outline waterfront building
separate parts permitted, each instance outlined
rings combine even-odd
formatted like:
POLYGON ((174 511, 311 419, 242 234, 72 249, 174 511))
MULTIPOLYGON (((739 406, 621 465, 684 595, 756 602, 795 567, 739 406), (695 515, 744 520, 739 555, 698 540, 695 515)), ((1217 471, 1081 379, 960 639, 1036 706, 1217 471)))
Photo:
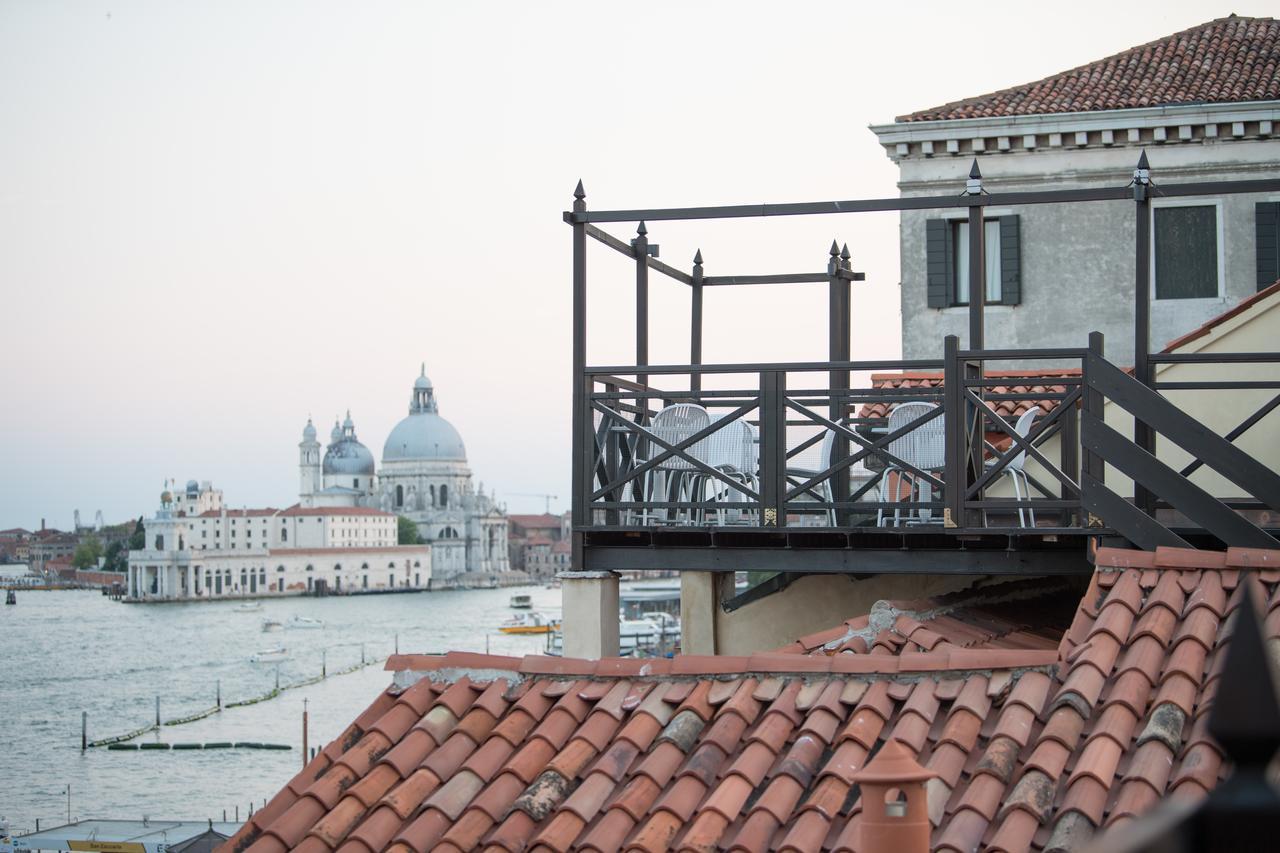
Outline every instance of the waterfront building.
POLYGON ((509 552, 512 570, 528 572, 532 576, 547 576, 566 569, 570 526, 570 518, 568 512, 558 515, 550 513, 536 514, 513 514, 508 516, 509 528, 509 552))
POLYGON ((383 445, 381 469, 377 467, 373 454, 359 439, 349 411, 341 424, 335 420, 327 447, 322 450, 314 424, 308 418, 299 447, 300 503, 301 507, 348 507, 373 508, 407 517, 417 525, 420 537, 431 545, 433 576, 444 579, 463 573, 501 574, 510 570, 507 515, 492 495, 474 487, 463 440, 456 428, 440 415, 434 388, 424 368, 413 383, 407 415, 390 431, 383 445))
POLYGON ((335 592, 425 589, 431 584, 431 546, 423 544, 399 546, 396 515, 367 507, 311 507, 227 509, 218 490, 192 480, 180 495, 166 488, 155 516, 144 520, 146 539, 143 550, 130 551, 127 590, 129 600, 143 601, 335 592))

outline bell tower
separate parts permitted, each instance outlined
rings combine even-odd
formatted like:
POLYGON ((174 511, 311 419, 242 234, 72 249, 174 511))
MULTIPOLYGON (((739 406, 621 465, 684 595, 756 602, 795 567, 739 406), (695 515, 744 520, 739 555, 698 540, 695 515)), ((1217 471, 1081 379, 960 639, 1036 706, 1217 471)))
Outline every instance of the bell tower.
POLYGON ((321 445, 316 438, 317 433, 310 417, 303 431, 303 439, 299 444, 300 490, 299 494, 300 502, 303 506, 312 506, 315 493, 321 490, 321 445))

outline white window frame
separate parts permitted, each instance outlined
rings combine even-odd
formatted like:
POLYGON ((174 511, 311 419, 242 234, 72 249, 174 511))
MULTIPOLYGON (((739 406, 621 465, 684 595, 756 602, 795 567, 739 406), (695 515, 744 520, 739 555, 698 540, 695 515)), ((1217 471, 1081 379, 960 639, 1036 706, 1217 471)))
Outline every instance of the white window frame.
POLYGON ((1150 257, 1149 284, 1149 299, 1151 303, 1170 304, 1205 304, 1219 302, 1225 299, 1225 251, 1223 202, 1221 198, 1188 197, 1178 198, 1152 199, 1149 234, 1150 257), (1217 292, 1214 296, 1177 299, 1157 299, 1155 287, 1156 281, 1157 253, 1155 229, 1156 210, 1160 208, 1189 207, 1211 207, 1215 207, 1215 212, 1217 292))

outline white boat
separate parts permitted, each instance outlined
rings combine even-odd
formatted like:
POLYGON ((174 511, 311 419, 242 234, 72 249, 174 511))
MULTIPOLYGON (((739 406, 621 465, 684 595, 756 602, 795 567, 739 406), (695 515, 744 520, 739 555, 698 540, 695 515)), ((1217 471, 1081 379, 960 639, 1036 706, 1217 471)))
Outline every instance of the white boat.
POLYGON ((287 648, 283 646, 275 646, 275 647, 258 651, 250 656, 249 661, 256 663, 264 663, 281 661, 289 659, 289 654, 287 648))
POLYGON ((509 606, 514 609, 532 609, 532 597, 528 594, 515 594, 510 597, 509 606))
POLYGON ((501 624, 498 629, 502 634, 548 634, 559 627, 559 621, 550 618, 539 612, 515 614, 508 620, 501 624))
POLYGON ((295 614, 288 623, 288 627, 292 629, 316 629, 325 627, 323 621, 316 619, 295 614))
POLYGON ((254 601, 252 602, 245 602, 236 606, 235 610, 238 612, 258 612, 262 610, 262 603, 258 601, 254 601))
POLYGON ((269 632, 278 631, 283 629, 283 623, 274 619, 264 619, 262 623, 262 632, 269 632))

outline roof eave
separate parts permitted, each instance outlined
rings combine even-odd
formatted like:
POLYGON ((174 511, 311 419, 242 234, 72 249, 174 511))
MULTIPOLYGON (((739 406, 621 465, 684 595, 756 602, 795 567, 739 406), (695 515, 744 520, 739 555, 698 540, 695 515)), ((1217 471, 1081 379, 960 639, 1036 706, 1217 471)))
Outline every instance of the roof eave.
POLYGON ((980 136, 986 137, 1030 133, 1060 133, 1123 128, 1139 128, 1177 124, 1220 123, 1242 121, 1274 120, 1280 100, 1201 104, 1180 104, 1152 107, 973 118, 902 122, 869 125, 869 129, 877 135, 881 144, 887 146, 910 142, 933 141, 980 136))

